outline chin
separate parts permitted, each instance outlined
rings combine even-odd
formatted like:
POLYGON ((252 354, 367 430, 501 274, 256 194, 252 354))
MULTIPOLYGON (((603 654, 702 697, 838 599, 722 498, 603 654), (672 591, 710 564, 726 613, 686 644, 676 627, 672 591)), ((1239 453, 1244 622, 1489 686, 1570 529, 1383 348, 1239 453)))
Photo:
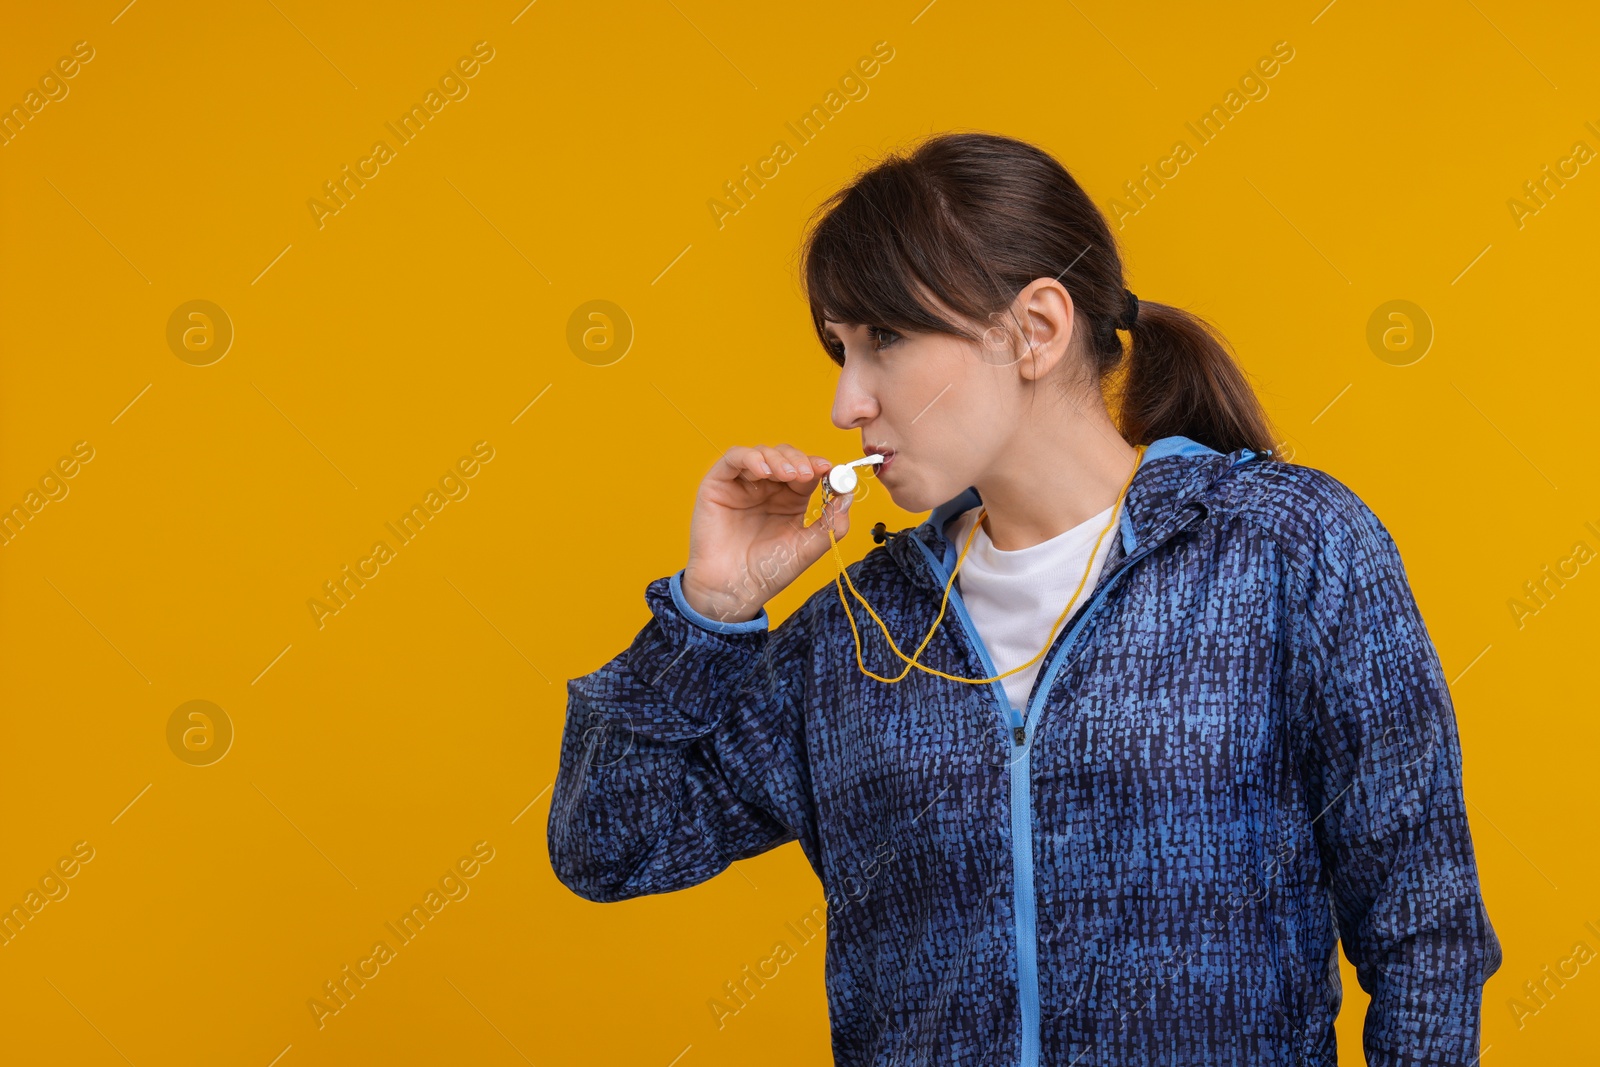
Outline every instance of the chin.
POLYGON ((905 511, 913 513, 930 511, 955 495, 957 490, 941 496, 936 492, 930 494, 926 489, 906 487, 894 488, 885 485, 884 488, 897 507, 905 511))
MULTIPOLYGON (((954 487, 937 484, 931 486, 916 477, 914 473, 903 470, 897 462, 887 479, 879 479, 876 487, 886 492, 898 508, 911 513, 928 512, 955 497, 966 488, 966 483, 954 487)), ((949 479, 939 478, 935 482, 943 482, 949 479)))

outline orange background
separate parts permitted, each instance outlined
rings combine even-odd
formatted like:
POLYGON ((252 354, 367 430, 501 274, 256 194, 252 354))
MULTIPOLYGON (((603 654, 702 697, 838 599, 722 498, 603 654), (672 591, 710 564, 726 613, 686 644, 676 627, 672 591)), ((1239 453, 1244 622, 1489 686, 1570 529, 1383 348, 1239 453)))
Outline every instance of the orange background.
MULTIPOLYGON (((0 951, 7 1048, 18 1062, 177 1063, 825 1063, 829 1046, 819 939, 719 1030, 706 1003, 823 899, 797 846, 776 849, 687 892, 605 906, 578 900, 552 877, 543 840, 564 712, 565 683, 618 653, 645 622, 644 584, 682 565, 694 487, 725 446, 786 441, 845 459, 860 445, 827 421, 836 372, 810 333, 794 270, 803 219, 872 157, 936 130, 979 128, 1031 139, 1057 154, 1105 209, 1182 138, 1193 155, 1121 228, 1135 293, 1204 313, 1234 342, 1297 461, 1327 469, 1356 489, 1394 533, 1454 689, 1484 891, 1506 958, 1485 991, 1484 1064, 1571 1062, 1591 1055, 1600 979, 1588 965, 1519 1023, 1508 1003, 1599 926, 1592 669, 1600 581, 1586 564, 1520 621, 1510 602, 1582 542, 1600 550, 1591 322, 1600 179, 1572 147, 1600 148, 1592 5, 1261 3, 1159 12, 1110 4, 830 4, 778 9, 729 3, 317 5, 295 0, 229 5, 112 0, 12 9, 0 34, 0 102, 21 103, 81 40, 93 51, 0 149, 0 505, 50 499, 0 551, 0 645, 7 653, 0 903, 20 903, 80 841, 93 853, 0 951), (309 606, 481 442, 493 453, 343 607, 317 622, 309 606), (429 891, 459 893, 338 1012, 319 1019, 307 1004, 429 891), (176 709, 196 699, 218 707, 234 734, 221 760, 187 764, 167 729, 176 709), (224 356, 184 350, 167 341, 173 312, 194 299, 217 306, 235 334, 224 356), (880 42, 893 54, 808 144, 787 130, 880 42), (1282 40, 1294 53, 1205 145, 1188 129, 1282 40), (568 344, 573 311, 596 299, 613 303, 634 335, 624 356, 568 344), (480 42, 492 51, 408 144, 386 130, 480 42), (707 203, 783 139, 793 158, 721 226, 707 203), (395 150, 335 214, 307 207, 381 138, 395 150), (1373 313, 1399 299, 1428 352, 1368 343, 1373 313), (1565 159, 1569 178, 1522 217, 1507 203, 1565 159), (93 452, 67 479, 47 477, 79 441, 93 452)), ((866 493, 846 555, 863 553, 871 523, 920 520, 866 493)), ((1341 1062, 1358 1064, 1362 996, 1347 968, 1341 1062)), ((777 621, 834 575, 828 558, 770 605, 777 621)))

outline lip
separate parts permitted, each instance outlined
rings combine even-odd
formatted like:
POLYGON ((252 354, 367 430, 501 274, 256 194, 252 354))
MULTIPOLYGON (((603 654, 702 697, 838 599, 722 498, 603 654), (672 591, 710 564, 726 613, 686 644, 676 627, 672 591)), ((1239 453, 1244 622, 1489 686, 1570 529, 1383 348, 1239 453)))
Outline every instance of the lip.
POLYGON ((882 463, 877 465, 879 477, 886 472, 891 465, 896 454, 892 448, 880 445, 868 445, 863 448, 864 455, 881 455, 885 457, 882 463))

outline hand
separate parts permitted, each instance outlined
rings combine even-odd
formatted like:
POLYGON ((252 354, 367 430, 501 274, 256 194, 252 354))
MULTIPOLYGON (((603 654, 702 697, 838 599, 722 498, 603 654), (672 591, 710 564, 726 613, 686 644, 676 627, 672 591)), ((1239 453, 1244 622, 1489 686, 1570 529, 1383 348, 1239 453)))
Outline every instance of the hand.
POLYGON ((689 558, 682 580, 682 590, 691 607, 705 616, 732 624, 758 618, 764 604, 788 585, 829 550, 828 529, 841 539, 849 529, 848 508, 854 493, 836 496, 809 527, 804 521, 811 494, 832 464, 825 457, 809 456, 786 443, 778 446, 732 447, 717 461, 700 484, 691 519, 689 558))

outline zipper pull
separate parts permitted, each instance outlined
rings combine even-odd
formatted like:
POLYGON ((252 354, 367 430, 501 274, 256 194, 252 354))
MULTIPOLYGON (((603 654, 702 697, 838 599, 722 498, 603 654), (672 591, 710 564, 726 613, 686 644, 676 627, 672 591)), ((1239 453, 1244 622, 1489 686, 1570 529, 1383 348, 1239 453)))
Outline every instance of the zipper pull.
POLYGON ((1026 740, 1026 730, 1025 726, 1018 726, 1013 728, 1013 736, 1016 745, 1020 746, 1024 744, 1026 740))

